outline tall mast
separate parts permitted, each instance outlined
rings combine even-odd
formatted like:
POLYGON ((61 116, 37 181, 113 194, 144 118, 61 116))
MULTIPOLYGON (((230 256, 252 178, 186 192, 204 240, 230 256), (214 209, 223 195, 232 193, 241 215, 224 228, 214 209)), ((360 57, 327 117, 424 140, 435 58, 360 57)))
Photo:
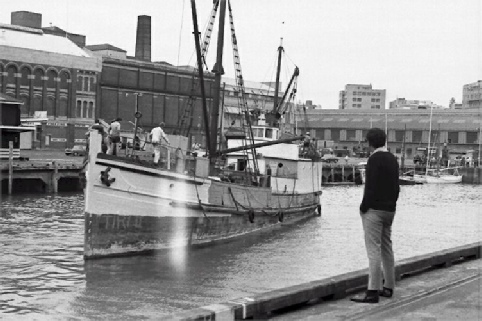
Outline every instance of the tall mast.
POLYGON ((274 98, 274 102, 273 111, 277 110, 278 104, 279 81, 280 75, 281 65, 281 61, 283 49, 283 45, 282 44, 283 38, 281 38, 280 41, 280 45, 278 48, 278 62, 276 79, 275 88, 274 98))
POLYGON ((430 116, 429 132, 428 139, 427 156, 426 166, 426 170, 425 174, 427 177, 429 168, 430 160, 430 148, 431 138, 432 124, 432 120, 433 108, 431 105, 430 116))
MULTIPOLYGON (((209 121, 208 123, 209 117, 206 102, 204 83, 203 65, 201 53, 201 49, 199 39, 199 31, 197 21, 197 15, 196 11, 195 0, 191 0, 192 14, 194 29, 194 34, 196 50, 197 58, 197 63, 199 75, 200 87, 201 91, 203 112, 204 122, 204 127, 205 131, 207 148, 211 151, 212 146, 212 142, 210 138, 209 121)), ((214 123, 212 127, 217 127, 216 124, 218 123, 214 123)))
POLYGON ((217 57, 215 65, 212 71, 215 75, 214 90, 213 104, 211 112, 211 136, 211 141, 210 145, 209 156, 211 161, 211 165, 214 165, 214 158, 216 154, 217 140, 218 132, 218 124, 220 101, 221 77, 224 73, 224 70, 222 64, 223 55, 224 39, 224 30, 226 7, 226 0, 220 0, 220 14, 218 35, 217 52, 217 57))

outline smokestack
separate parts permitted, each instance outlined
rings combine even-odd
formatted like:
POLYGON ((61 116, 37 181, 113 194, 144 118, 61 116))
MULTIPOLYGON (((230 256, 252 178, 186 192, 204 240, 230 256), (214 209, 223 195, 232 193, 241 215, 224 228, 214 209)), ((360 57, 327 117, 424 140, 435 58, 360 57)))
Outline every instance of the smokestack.
POLYGON ((138 17, 138 23, 137 28, 136 41, 135 58, 141 60, 147 61, 151 62, 151 16, 142 15, 138 17))

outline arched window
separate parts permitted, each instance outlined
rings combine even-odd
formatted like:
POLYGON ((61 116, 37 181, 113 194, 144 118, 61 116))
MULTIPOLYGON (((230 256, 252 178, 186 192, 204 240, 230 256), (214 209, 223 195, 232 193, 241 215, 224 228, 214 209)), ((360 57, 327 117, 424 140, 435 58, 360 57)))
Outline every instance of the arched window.
POLYGON ((83 101, 82 116, 80 117, 84 118, 88 117, 86 116, 88 112, 87 107, 88 109, 87 104, 87 102, 85 101, 83 101))
POLYGON ((77 100, 76 107, 76 112, 75 114, 76 118, 81 118, 82 110, 81 101, 79 100, 77 100))
POLYGON ((23 67, 21 71, 21 79, 20 83, 22 87, 23 86, 29 87, 30 84, 29 77, 28 77, 31 73, 30 69, 27 67, 23 67))
POLYGON ((49 70, 47 73, 47 78, 48 76, 47 83, 47 88, 50 89, 54 89, 56 88, 56 84, 55 79, 57 76, 57 72, 53 70, 49 70))
POLYGON ((94 106, 93 102, 89 102, 89 109, 90 113, 88 117, 89 118, 94 118, 94 106))
POLYGON ((69 84, 68 81, 70 79, 70 75, 67 72, 63 71, 60 74, 60 89, 68 89, 69 84))
POLYGON ((16 66, 12 65, 10 65, 7 69, 7 77, 6 82, 7 86, 11 86, 15 87, 16 83, 16 80, 15 75, 18 71, 16 66))
POLYGON ((42 69, 38 68, 36 70, 35 68, 34 75, 33 86, 36 87, 38 88, 36 89, 40 89, 43 87, 43 83, 42 78, 44 76, 44 72, 42 69))

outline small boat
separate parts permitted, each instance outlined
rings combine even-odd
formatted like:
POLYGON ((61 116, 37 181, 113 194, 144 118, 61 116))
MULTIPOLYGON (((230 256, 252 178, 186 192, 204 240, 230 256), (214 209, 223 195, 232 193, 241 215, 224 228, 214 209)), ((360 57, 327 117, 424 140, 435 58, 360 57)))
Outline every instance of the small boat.
POLYGON ((459 174, 457 168, 446 168, 442 169, 428 169, 426 175, 414 175, 414 180, 418 182, 430 184, 453 184, 462 182, 462 175, 459 174), (450 170, 453 173, 449 173, 450 170))

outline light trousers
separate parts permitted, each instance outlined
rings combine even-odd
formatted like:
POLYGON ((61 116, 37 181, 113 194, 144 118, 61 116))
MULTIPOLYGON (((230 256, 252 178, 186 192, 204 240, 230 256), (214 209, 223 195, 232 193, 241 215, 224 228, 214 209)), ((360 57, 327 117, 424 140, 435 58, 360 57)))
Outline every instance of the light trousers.
POLYGON ((381 290, 383 286, 394 290, 395 282, 394 255, 392 247, 391 232, 391 227, 395 216, 395 212, 391 212, 369 209, 367 212, 361 215, 365 238, 365 243, 369 264, 369 273, 368 290, 381 290))

